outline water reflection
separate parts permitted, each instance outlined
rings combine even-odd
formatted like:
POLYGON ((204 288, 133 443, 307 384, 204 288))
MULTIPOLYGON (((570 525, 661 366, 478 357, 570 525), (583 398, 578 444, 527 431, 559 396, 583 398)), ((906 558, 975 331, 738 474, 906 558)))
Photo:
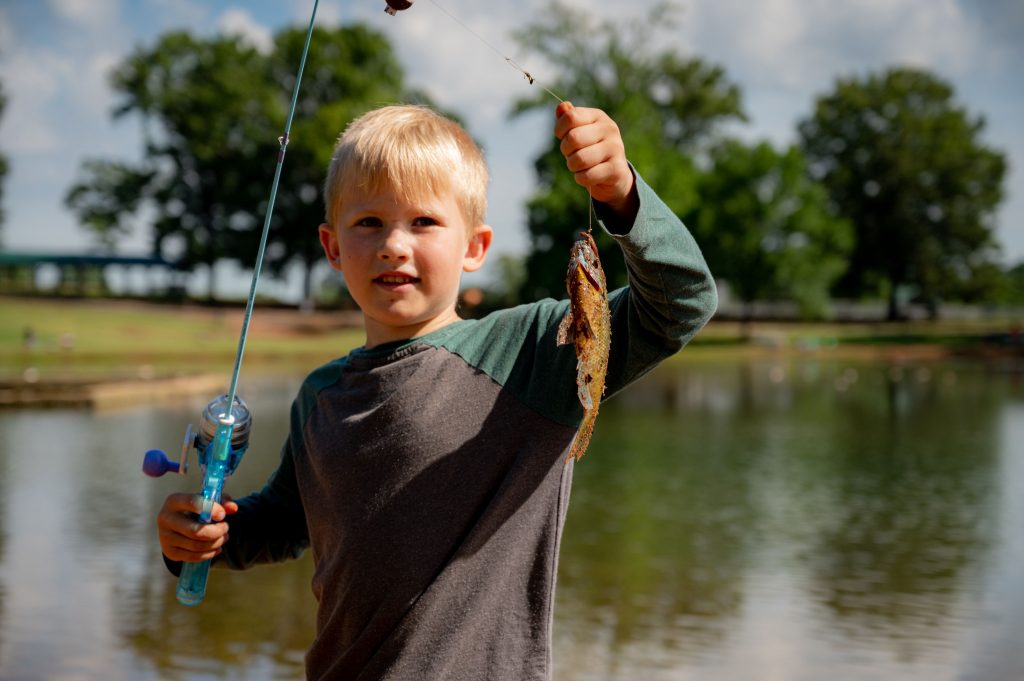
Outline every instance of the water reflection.
MULTIPOLYGON (((663 368, 603 407, 590 451, 576 467, 573 496, 563 542, 555 625, 556 680, 765 678, 804 679, 1024 679, 1024 652, 1015 635, 1024 617, 1024 525, 1024 402, 1019 384, 973 367, 773 362, 663 368)), ((139 472, 139 454, 153 445, 173 449, 206 401, 114 412, 0 412, 0 678, 297 679, 314 629, 309 560, 237 574, 215 570, 204 606, 185 609, 174 600, 174 582, 162 565, 154 530, 154 513, 168 491, 197 487, 196 478, 147 480, 139 472)), ((255 415, 251 449, 228 490, 238 494, 259 486, 276 464, 294 385, 255 382, 242 390, 255 415)))
MULTIPOLYGON (((640 668, 647 678, 679 678, 683 670, 701 669, 701 678, 746 678, 763 664, 776 665, 781 678, 820 678, 826 668, 831 678, 876 676, 890 678, 934 668, 940 650, 977 623, 972 621, 999 530, 999 420, 1006 394, 980 372, 950 367, 854 366, 767 363, 657 373, 604 409, 592 453, 578 467, 563 553, 558 611, 562 676, 567 679, 630 678, 640 668), (746 637, 753 630, 761 641, 786 624, 806 638, 794 659, 780 660, 778 649, 793 645, 793 639, 762 646, 746 637), (811 649, 828 664, 805 670, 811 649)), ((1008 455, 1024 457, 1018 444, 1008 455)))
POLYGON ((845 395, 841 403, 847 418, 834 421, 830 440, 835 448, 830 458, 835 468, 826 509, 818 521, 818 536, 808 561, 817 599, 827 611, 840 639, 890 647, 900 659, 914 661, 929 649, 947 644, 961 624, 961 593, 981 582, 998 529, 998 446, 999 399, 974 381, 935 381, 927 367, 902 380, 891 370, 872 384, 885 386, 886 402, 881 406, 872 402, 867 391, 845 395), (878 418, 884 408, 886 419, 878 418))

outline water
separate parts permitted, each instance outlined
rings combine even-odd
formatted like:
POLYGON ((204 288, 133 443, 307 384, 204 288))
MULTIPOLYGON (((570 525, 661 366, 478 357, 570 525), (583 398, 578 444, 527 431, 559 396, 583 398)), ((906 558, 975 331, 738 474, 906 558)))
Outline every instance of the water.
MULTIPOLYGON (((555 678, 560 681, 665 680, 1024 680, 1024 388, 1021 375, 970 364, 901 364, 769 362, 666 366, 603 407, 590 451, 578 465, 561 558, 555 629, 555 678)), ((314 632, 309 559, 240 573, 212 572, 206 603, 185 609, 174 600, 175 581, 161 563, 153 518, 169 491, 198 489, 197 478, 148 480, 140 473, 141 453, 155 446, 173 450, 205 404, 207 399, 114 412, 60 411, 0 411, 0 680, 155 679, 293 679, 302 677, 302 655, 314 632)), ((243 381, 240 391, 255 413, 251 448, 227 490, 239 493, 258 486, 274 466, 287 425, 288 399, 297 386, 269 380, 243 381)))

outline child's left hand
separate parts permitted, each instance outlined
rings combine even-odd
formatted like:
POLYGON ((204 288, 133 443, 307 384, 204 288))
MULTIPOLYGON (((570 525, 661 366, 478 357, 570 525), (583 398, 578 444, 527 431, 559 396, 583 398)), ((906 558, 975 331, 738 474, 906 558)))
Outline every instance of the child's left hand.
POLYGON ((631 223, 640 207, 633 173, 626 159, 624 145, 618 126, 603 110, 592 108, 577 108, 568 102, 561 102, 556 109, 555 136, 561 140, 560 150, 566 159, 567 167, 574 173, 577 183, 588 189, 593 199, 607 205, 618 217, 631 223))

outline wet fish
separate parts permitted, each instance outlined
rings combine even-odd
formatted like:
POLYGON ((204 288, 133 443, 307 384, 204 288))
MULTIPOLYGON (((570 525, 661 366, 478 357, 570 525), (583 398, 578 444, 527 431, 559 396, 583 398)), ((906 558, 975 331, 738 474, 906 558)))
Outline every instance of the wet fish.
POLYGON ((606 280, 592 235, 584 231, 571 249, 566 282, 571 307, 560 324, 557 333, 557 345, 573 344, 577 357, 577 381, 578 396, 584 410, 584 415, 569 452, 569 457, 579 460, 587 450, 605 386, 611 338, 611 323, 606 280))

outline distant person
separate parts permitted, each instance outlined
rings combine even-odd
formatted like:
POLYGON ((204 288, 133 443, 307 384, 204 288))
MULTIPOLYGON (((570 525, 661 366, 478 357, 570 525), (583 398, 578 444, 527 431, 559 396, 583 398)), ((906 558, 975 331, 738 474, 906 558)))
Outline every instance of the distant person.
POLYGON ((23 329, 22 337, 23 339, 23 349, 29 352, 35 351, 37 344, 37 339, 34 327, 28 326, 23 329))
MULTIPOLYGON (((309 374, 292 406, 290 430, 278 468, 261 491, 214 508, 214 524, 198 525, 193 494, 168 495, 158 516, 160 543, 169 566, 213 558, 216 565, 238 569, 295 557, 311 546, 315 568, 312 586, 318 605, 316 635, 305 661, 310 679, 478 679, 537 680, 551 677, 551 632, 557 560, 573 469, 566 456, 583 413, 576 386, 577 360, 571 345, 557 346, 556 335, 569 303, 549 300, 500 311, 478 320, 460 320, 456 309, 461 273, 480 269, 491 245, 492 228, 484 223, 488 172, 481 151, 461 127, 425 107, 391 106, 370 112, 351 124, 337 143, 325 186, 326 221, 318 231, 329 264, 342 275, 365 320, 365 345, 309 374)), ((708 320, 716 308, 716 286, 690 233, 628 164, 618 127, 603 111, 562 104, 555 111, 554 131, 575 179, 590 192, 601 224, 622 247, 631 285, 610 294, 613 331, 606 392, 613 394, 683 347, 708 320)))

